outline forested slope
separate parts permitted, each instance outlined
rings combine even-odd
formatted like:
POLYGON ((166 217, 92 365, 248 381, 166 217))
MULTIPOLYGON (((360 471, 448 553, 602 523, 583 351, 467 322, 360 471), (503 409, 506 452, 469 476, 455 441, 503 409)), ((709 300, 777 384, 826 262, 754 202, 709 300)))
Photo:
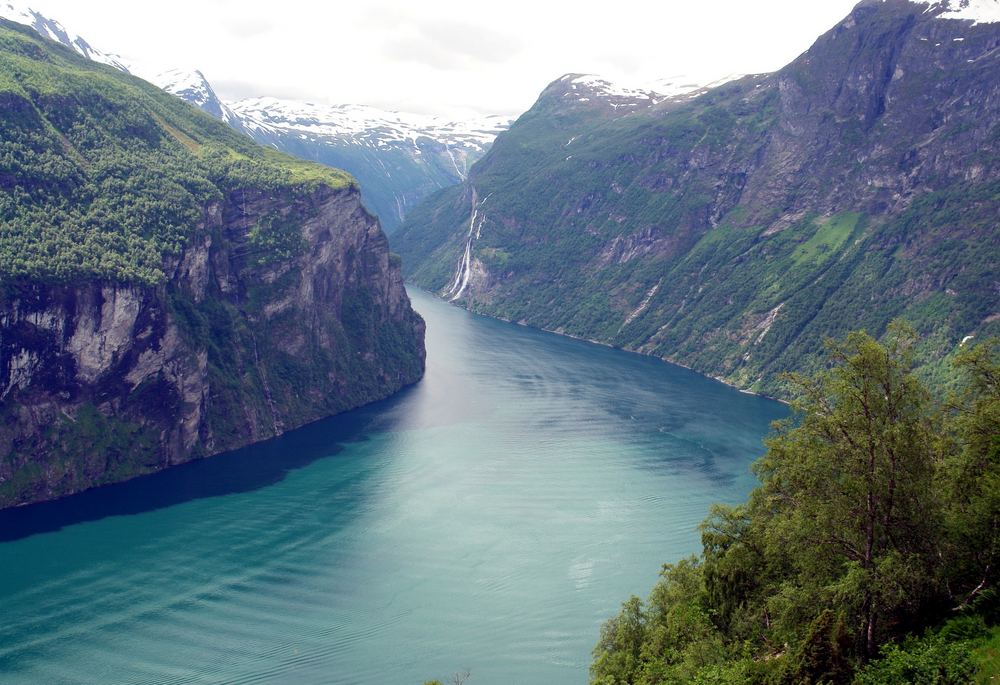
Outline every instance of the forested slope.
POLYGON ((778 372, 820 368, 823 339, 862 327, 878 335, 898 315, 912 321, 923 336, 918 356, 924 378, 942 383, 962 339, 996 333, 1000 324, 1000 227, 1000 49, 1000 24, 952 18, 944 5, 889 0, 863 2, 800 57, 777 73, 746 77, 699 95, 628 107, 610 103, 573 74, 555 81, 473 169, 465 185, 442 191, 414 211, 394 241, 412 281, 477 311, 666 358, 749 389, 782 395, 778 372))

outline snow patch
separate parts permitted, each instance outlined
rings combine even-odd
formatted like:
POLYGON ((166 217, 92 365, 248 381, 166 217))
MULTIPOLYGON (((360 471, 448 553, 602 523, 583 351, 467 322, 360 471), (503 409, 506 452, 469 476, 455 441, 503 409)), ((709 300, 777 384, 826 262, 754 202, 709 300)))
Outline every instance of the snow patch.
POLYGON ((77 34, 70 32, 60 23, 43 15, 29 7, 16 2, 6 1, 0 3, 0 17, 11 21, 29 26, 41 36, 60 43, 72 49, 82 56, 93 61, 109 65, 126 73, 130 71, 120 56, 103 52, 92 47, 87 41, 77 34))
POLYGON ((680 75, 639 83, 627 84, 594 74, 569 74, 559 79, 570 84, 566 96, 573 95, 579 102, 588 102, 595 97, 605 102, 615 109, 636 107, 642 105, 655 104, 668 100, 694 98, 713 88, 742 77, 744 74, 736 74, 714 79, 702 79, 680 75))
POLYGON ((181 69, 172 69, 161 73, 154 74, 147 79, 161 88, 170 92, 190 91, 200 93, 202 101, 208 100, 208 94, 213 91, 201 71, 189 71, 181 69))
POLYGON ((232 110, 252 128, 251 122, 264 129, 301 133, 317 138, 365 140, 377 148, 404 143, 419 150, 419 143, 427 138, 454 149, 471 148, 483 150, 512 122, 507 117, 495 116, 462 120, 437 116, 388 111, 365 105, 323 105, 286 100, 270 97, 258 97, 228 103, 232 110))
POLYGON ((1000 0, 950 0, 949 11, 937 16, 941 18, 968 20, 973 21, 973 25, 980 23, 1000 23, 1000 0))
POLYGON ((944 10, 934 18, 941 19, 952 19, 972 21, 973 25, 981 23, 1000 23, 1000 0, 909 0, 914 3, 927 6, 925 12, 940 8, 944 10))

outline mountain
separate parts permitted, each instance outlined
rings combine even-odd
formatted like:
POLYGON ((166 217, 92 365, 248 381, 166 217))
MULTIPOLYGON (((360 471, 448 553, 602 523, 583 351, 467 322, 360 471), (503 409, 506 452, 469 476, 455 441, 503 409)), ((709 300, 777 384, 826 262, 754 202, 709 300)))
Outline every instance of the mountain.
POLYGON ((1000 333, 1000 23, 997 0, 929 4, 894 0, 865 0, 795 61, 776 73, 747 76, 706 91, 608 102, 603 88, 572 74, 553 82, 473 168, 464 184, 441 191, 411 213, 393 241, 413 281, 475 311, 668 359, 748 389, 781 395, 780 371, 818 368, 825 338, 863 327, 879 335, 894 316, 910 319, 928 341, 919 352, 924 376, 945 383, 948 357, 970 338, 1000 333))
POLYGON ((194 105, 209 114, 239 129, 239 119, 219 98, 203 74, 198 70, 172 69, 164 70, 152 69, 132 62, 120 56, 105 53, 93 47, 82 37, 65 29, 59 21, 49 18, 29 7, 9 2, 0 2, 0 18, 29 26, 42 36, 68 47, 87 59, 114 67, 120 71, 138 76, 194 105))
POLYGON ((511 123, 506 117, 490 116, 467 120, 387 111, 360 105, 325 106, 271 98, 254 98, 232 103, 223 102, 200 70, 177 68, 163 70, 95 50, 84 39, 63 29, 62 25, 25 6, 7 2, 0 3, 0 17, 33 27, 39 34, 68 46, 83 56, 140 77, 195 106, 260 143, 304 159, 347 171, 359 180, 364 205, 379 217, 385 231, 390 234, 400 225, 407 211, 434 191, 463 181, 471 165, 486 152, 496 135, 511 123))
POLYGON ((388 396, 423 375, 423 322, 410 306, 395 259, 376 219, 363 208, 356 182, 344 172, 301 161, 255 144, 250 139, 141 79, 86 59, 20 25, 0 20, 0 305, 0 507, 49 499, 264 440, 309 422, 388 396))
POLYGON ((483 155, 499 132, 505 129, 509 121, 501 117, 486 117, 476 120, 451 120, 442 117, 386 111, 362 105, 325 106, 271 98, 253 98, 230 103, 241 128, 257 141, 298 157, 347 170, 359 180, 365 205, 379 216, 388 234, 400 225, 408 210, 436 190, 459 183, 465 178, 471 165, 483 155))
POLYGON ((233 128, 244 133, 249 133, 243 126, 239 116, 235 114, 229 106, 220 99, 202 72, 197 70, 170 69, 165 71, 138 75, 169 93, 176 96, 229 125, 233 128))
POLYGON ((0 18, 29 26, 42 36, 65 45, 84 57, 93 61, 109 65, 125 72, 130 71, 120 56, 105 53, 92 47, 84 38, 68 31, 57 21, 46 17, 32 9, 19 4, 8 2, 0 2, 0 18))
POLYGON ((567 74, 557 81, 559 85, 552 97, 561 98, 562 107, 571 107, 580 103, 590 103, 587 107, 606 108, 616 115, 622 115, 644 110, 662 103, 695 98, 714 88, 742 77, 744 75, 732 75, 708 81, 686 76, 677 76, 640 84, 626 84, 593 74, 567 74))

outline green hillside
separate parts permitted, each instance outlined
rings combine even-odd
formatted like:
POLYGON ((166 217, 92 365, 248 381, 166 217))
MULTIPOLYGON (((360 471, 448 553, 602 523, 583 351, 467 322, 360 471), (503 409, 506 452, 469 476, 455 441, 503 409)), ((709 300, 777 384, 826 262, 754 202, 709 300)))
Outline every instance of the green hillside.
POLYGON ((161 268, 164 255, 177 255, 201 219, 204 205, 227 191, 247 186, 276 189, 323 182, 337 189, 354 183, 347 174, 321 165, 303 162, 260 146, 221 123, 142 80, 89 61, 19 25, 0 20, 0 211, 0 279, 27 278, 64 282, 95 277, 129 282, 156 283, 165 278, 161 268))
POLYGON ((88 60, 24 27, 4 22, 0 30, 0 508, 51 499, 240 447, 385 397, 422 377, 424 356, 423 323, 409 305, 399 270, 376 220, 363 207, 355 181, 345 173, 268 150, 184 102, 139 79, 88 60))
POLYGON ((912 373, 914 334, 907 326, 894 323, 881 343, 860 332, 829 346, 831 371, 794 378, 797 416, 776 425, 765 454, 753 467, 761 482, 744 506, 715 506, 701 527, 702 554, 667 564, 646 602, 634 596, 603 626, 591 669, 592 685, 653 685, 671 683, 786 685, 961 685, 992 682, 998 672, 998 630, 1000 607, 997 594, 1000 504, 1000 338, 965 351, 957 360, 958 391, 946 402, 936 401, 912 373))
POLYGON ((913 321, 924 340, 918 354, 923 378, 939 384, 950 376, 949 361, 967 335, 981 339, 1000 331, 1000 223, 1000 60, 995 50, 999 26, 938 19, 922 5, 891 0, 859 5, 850 17, 819 39, 809 51, 778 73, 746 77, 698 96, 625 106, 582 89, 572 74, 555 81, 473 169, 465 185, 444 190, 413 211, 393 242, 412 281, 446 296, 462 265, 472 215, 478 215, 467 286, 456 299, 472 310, 665 358, 752 390, 781 395, 780 371, 820 369, 824 338, 862 327, 878 335, 895 316, 913 321))

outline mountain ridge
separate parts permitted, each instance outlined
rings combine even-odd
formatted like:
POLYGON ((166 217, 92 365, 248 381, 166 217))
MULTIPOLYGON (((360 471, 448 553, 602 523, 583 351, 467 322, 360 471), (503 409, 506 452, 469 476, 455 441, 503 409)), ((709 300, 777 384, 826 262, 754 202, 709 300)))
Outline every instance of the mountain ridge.
POLYGON ((498 132, 510 122, 505 117, 491 116, 462 120, 444 117, 393 112, 363 105, 322 105, 267 97, 249 98, 235 102, 223 102, 200 69, 164 68, 97 51, 82 38, 65 30, 62 25, 25 6, 8 1, 0 4, 0 16, 30 26, 44 37, 66 45, 83 56, 142 78, 200 109, 260 143, 310 161, 344 169, 361 181, 362 197, 367 207, 381 219, 384 229, 390 234, 401 222, 407 211, 434 190, 461 182, 472 163, 486 152, 498 132), (314 121, 315 125, 303 127, 304 120, 314 121))
POLYGON ((66 30, 60 22, 45 16, 26 6, 6 1, 0 3, 0 18, 29 26, 42 36, 71 48, 85 58, 114 67, 129 74, 129 70, 122 57, 100 51, 93 47, 82 37, 66 30))
POLYGON ((367 204, 380 218, 390 235, 402 221, 407 211, 432 192, 462 181, 474 161, 481 157, 508 123, 503 117, 486 117, 474 120, 455 120, 438 116, 391 112, 363 105, 321 105, 264 97, 245 99, 229 104, 244 131, 258 142, 306 159, 349 170, 358 178, 367 204))
POLYGON ((861 3, 799 58, 777 72, 740 78, 687 99, 667 101, 624 115, 566 96, 566 81, 555 80, 473 168, 465 184, 439 192, 413 213, 393 241, 413 282, 476 311, 669 359, 747 389, 781 396, 780 371, 813 369, 820 362, 823 339, 863 325, 878 334, 893 316, 911 317, 929 340, 921 351, 924 373, 943 382, 948 358, 966 336, 998 332, 996 221, 997 141, 998 26, 969 16, 951 17, 958 6, 875 0, 861 3))

